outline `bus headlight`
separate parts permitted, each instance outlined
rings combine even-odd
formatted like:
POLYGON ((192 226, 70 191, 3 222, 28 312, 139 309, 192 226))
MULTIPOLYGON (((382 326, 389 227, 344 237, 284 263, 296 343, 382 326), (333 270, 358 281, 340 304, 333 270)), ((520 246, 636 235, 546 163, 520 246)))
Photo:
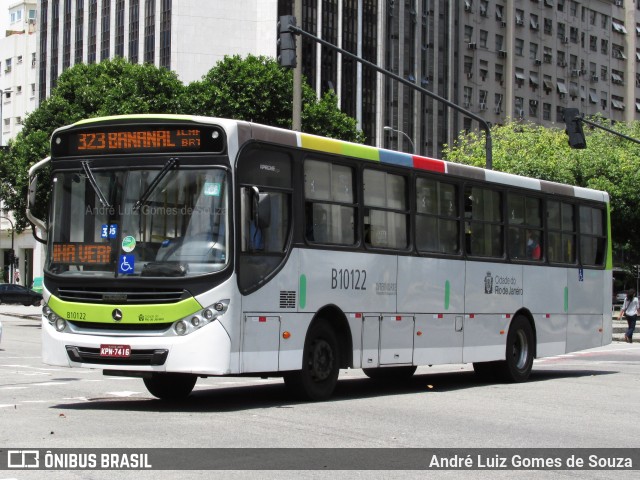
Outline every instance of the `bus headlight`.
POLYGON ((55 329, 59 332, 63 332, 66 328, 66 324, 67 326, 66 320, 56 315, 55 316, 56 318, 54 324, 55 329))
POLYGON ((56 314, 47 304, 44 304, 42 308, 42 313, 49 323, 52 326, 57 330, 55 331, 61 332, 65 331, 67 327, 67 323, 65 319, 56 314))
POLYGON ((188 329, 188 323, 183 320, 179 320, 181 321, 176 322, 174 326, 174 328, 175 332, 179 335, 184 335, 187 333, 188 329))
POLYGON ((228 308, 229 300, 225 299, 217 302, 214 304, 196 313, 177 321, 173 325, 173 330, 176 334, 181 336, 189 334, 216 320, 226 312, 228 308))

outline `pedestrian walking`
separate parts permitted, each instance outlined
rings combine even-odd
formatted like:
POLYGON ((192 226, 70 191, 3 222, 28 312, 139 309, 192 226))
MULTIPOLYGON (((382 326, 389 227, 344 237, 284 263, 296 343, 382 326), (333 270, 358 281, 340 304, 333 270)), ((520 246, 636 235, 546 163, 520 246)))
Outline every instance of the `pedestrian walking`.
POLYGON ((620 312, 619 321, 624 314, 628 327, 624 337, 627 343, 632 343, 632 339, 636 324, 638 315, 638 311, 639 305, 635 290, 631 288, 628 292, 620 312))

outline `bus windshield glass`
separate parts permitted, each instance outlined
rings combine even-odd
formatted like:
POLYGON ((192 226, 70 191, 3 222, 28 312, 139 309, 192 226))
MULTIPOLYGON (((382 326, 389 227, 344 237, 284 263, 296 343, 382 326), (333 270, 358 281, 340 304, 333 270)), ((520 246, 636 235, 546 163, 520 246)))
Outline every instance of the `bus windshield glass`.
POLYGON ((54 275, 79 275, 112 277, 181 277, 207 274, 222 270, 228 263, 228 172, 221 168, 193 168, 175 165, 169 161, 162 169, 148 169, 114 170, 93 168, 85 162, 80 169, 55 173, 53 180, 53 202, 47 270, 54 275))

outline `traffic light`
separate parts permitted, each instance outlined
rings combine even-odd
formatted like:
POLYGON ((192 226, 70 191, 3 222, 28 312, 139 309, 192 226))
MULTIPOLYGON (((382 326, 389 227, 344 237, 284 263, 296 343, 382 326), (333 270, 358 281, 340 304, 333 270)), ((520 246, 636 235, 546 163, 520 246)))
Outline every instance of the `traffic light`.
POLYGON ((279 17, 278 25, 277 56, 278 62, 282 67, 293 68, 297 67, 296 48, 296 42, 294 34, 289 28, 291 26, 296 26, 296 20, 294 16, 290 15, 285 15, 279 17))
POLYGON ((576 149, 586 149, 586 140, 583 132, 581 118, 578 108, 566 108, 564 111, 564 119, 566 126, 565 132, 568 136, 568 142, 570 147, 576 149))

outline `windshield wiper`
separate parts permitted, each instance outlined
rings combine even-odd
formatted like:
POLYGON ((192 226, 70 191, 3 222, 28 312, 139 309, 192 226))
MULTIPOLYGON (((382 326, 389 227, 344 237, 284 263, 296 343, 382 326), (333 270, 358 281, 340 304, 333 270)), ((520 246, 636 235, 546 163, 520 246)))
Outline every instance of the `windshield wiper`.
POLYGON ((146 202, 150 196, 157 186, 173 167, 177 165, 177 158, 170 158, 166 163, 163 168, 159 173, 149 185, 143 193, 140 198, 135 204, 133 208, 134 212, 138 211, 146 202))
POLYGON ((89 161, 82 161, 81 164, 85 174, 98 198, 100 202, 104 208, 110 208, 111 206, 101 190, 100 189, 92 172, 89 165, 89 161))

